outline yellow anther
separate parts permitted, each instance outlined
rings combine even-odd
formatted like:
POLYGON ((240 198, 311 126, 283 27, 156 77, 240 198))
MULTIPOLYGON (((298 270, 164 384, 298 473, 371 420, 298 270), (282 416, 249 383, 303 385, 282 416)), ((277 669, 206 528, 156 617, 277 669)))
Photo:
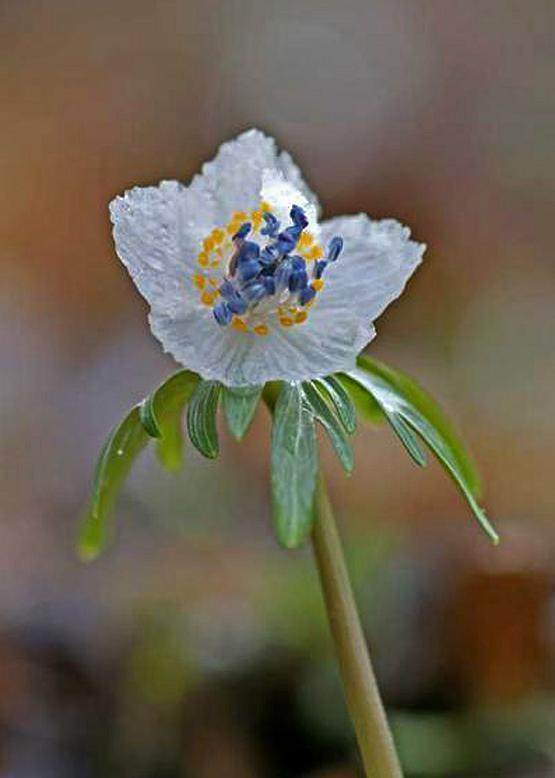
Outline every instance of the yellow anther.
POLYGON ((213 278, 209 278, 208 281, 209 285, 214 288, 217 288, 219 283, 217 279, 213 278))
POLYGON ((253 211, 251 214, 251 219, 253 226, 255 230, 259 228, 261 225, 263 221, 263 217, 261 212, 259 211, 253 211))
POLYGON ((284 316, 279 319, 281 325, 285 327, 291 327, 294 323, 293 319, 284 316))
POLYGON ((259 208, 262 211, 268 212, 272 210, 271 205, 265 201, 261 201, 259 208))
POLYGON ((269 328, 265 325, 261 324, 263 325, 258 325, 254 327, 254 331, 257 335, 262 336, 267 336, 269 332, 269 328))
POLYGON ((316 260, 321 258, 324 254, 322 247, 318 245, 314 245, 310 250, 305 253, 305 257, 310 260, 316 260))
POLYGON ((242 223, 246 221, 248 217, 246 213, 242 211, 238 211, 233 214, 232 219, 233 223, 238 221, 242 223))
POLYGON ((299 311, 295 316, 295 323, 300 324, 307 320, 307 315, 306 311, 299 311))
POLYGON ((231 221, 228 225, 226 229, 228 234, 232 235, 236 233, 239 229, 241 226, 241 222, 233 221, 231 221))
POLYGON ((323 287, 325 282, 321 279, 317 279, 312 282, 312 287, 316 292, 320 291, 323 287))
POLYGON ((211 306, 213 305, 217 295, 215 292, 204 291, 201 296, 201 301, 204 305, 211 306))
POLYGON ((199 273, 195 273, 193 276, 193 282, 196 287, 200 290, 204 288, 206 280, 204 276, 199 273))
POLYGON ((209 237, 203 240, 203 247, 204 251, 209 252, 211 252, 215 247, 215 243, 212 237, 209 237))
POLYGON ((298 240, 297 245, 300 249, 307 248, 312 244, 313 240, 313 235, 308 231, 303 231, 300 236, 298 240))
POLYGON ((209 259, 208 254, 204 251, 199 253, 197 258, 198 262, 198 264, 204 267, 207 267, 209 263, 209 259))
POLYGON ((215 228, 211 233, 211 237, 215 244, 220 244, 223 240, 225 236, 225 234, 223 230, 219 228, 215 228))
POLYGON ((243 332, 247 332, 248 328, 246 324, 243 320, 236 316, 235 316, 232 321, 232 327, 239 331, 243 332))
POLYGON ((211 267, 214 268, 218 268, 220 265, 220 261, 218 260, 213 260, 210 264, 211 267))

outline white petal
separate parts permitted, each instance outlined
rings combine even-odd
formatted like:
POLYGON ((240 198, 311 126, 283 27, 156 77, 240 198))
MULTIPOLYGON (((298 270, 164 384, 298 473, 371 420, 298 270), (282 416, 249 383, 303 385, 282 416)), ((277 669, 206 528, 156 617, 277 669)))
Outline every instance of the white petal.
POLYGON ((261 384, 270 380, 305 380, 354 367, 356 357, 361 348, 371 339, 374 331, 370 323, 363 326, 345 311, 336 318, 333 339, 317 327, 309 327, 305 324, 290 328, 273 327, 268 336, 260 336, 250 333, 238 332, 230 327, 220 327, 215 321, 210 309, 200 310, 193 310, 180 318, 151 314, 150 325, 153 333, 160 341, 165 349, 180 363, 208 379, 217 380, 227 385, 240 386, 261 384))
POLYGON ((279 153, 274 139, 252 128, 236 138, 221 145, 216 157, 203 165, 201 178, 204 187, 210 192, 218 206, 219 216, 222 223, 226 223, 234 211, 239 210, 247 211, 257 207, 261 198, 262 178, 265 170, 275 171, 301 191, 308 201, 318 207, 318 202, 316 197, 303 180, 299 170, 288 153, 284 152, 279 153))
POLYGON ((196 299, 190 279, 192 264, 200 248, 202 238, 208 234, 213 225, 214 205, 200 186, 185 187, 174 181, 162 181, 158 187, 136 187, 117 197, 109 205, 117 254, 131 275, 138 289, 154 309, 174 316, 185 310, 192 300, 196 299))
POLYGON ((321 240, 325 246, 334 235, 340 235, 344 241, 343 251, 337 261, 327 267, 324 274, 325 287, 311 316, 332 318, 326 314, 339 311, 347 307, 352 314, 362 322, 374 321, 391 302, 401 294, 409 278, 420 263, 426 246, 410 240, 410 229, 391 219, 372 221, 366 214, 338 217, 321 224, 321 240))

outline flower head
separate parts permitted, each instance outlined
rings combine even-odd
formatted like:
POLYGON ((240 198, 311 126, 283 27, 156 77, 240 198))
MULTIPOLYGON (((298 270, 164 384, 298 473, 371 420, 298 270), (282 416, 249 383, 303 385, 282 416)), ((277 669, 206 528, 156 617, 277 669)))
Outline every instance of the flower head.
POLYGON ((228 386, 260 385, 269 380, 299 381, 353 369, 358 354, 375 334, 373 322, 401 290, 420 261, 425 247, 410 240, 410 231, 394 220, 372 221, 364 214, 341 217, 318 223, 319 205, 288 153, 277 151, 274 140, 253 129, 222 145, 215 159, 205 165, 188 187, 174 181, 162 181, 158 187, 133 188, 110 204, 117 253, 151 308, 149 320, 153 333, 176 360, 207 379, 217 380, 228 386))

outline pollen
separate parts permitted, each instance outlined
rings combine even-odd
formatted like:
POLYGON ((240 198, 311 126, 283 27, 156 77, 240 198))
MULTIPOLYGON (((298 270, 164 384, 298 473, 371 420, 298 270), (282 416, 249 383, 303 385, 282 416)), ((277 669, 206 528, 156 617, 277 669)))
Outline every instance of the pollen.
POLYGON ((322 247, 318 245, 314 245, 310 250, 305 253, 305 257, 310 260, 316 260, 322 258, 324 254, 322 247))
POLYGON ((210 236, 203 240, 203 247, 206 252, 211 252, 215 247, 215 243, 214 239, 210 236))
POLYGON ((259 207, 261 211, 263 211, 268 212, 272 210, 271 205, 265 201, 262 201, 259 207))
POLYGON ((246 213, 242 211, 235 211, 232 217, 232 221, 235 222, 245 222, 248 218, 246 213))
POLYGON ((256 230, 260 227, 263 222, 263 218, 262 213, 261 211, 253 211, 251 214, 250 218, 252 222, 254 230, 255 229, 256 230))
POLYGON ((215 245, 216 245, 220 244, 223 240, 225 236, 225 234, 223 230, 219 228, 216 228, 212 231, 211 236, 212 240, 213 240, 215 245))
POLYGON ((241 222, 239 221, 231 220, 227 226, 226 230, 229 235, 233 235, 234 234, 238 231, 241 226, 241 222))
POLYGON ((235 316, 232 321, 232 326, 237 330, 243 332, 247 332, 248 328, 245 322, 240 318, 236 316, 235 316))
POLYGON ((217 294, 214 292, 204 291, 201 296, 201 301, 204 305, 211 306, 214 304, 217 294))
POLYGON ((299 237, 297 245, 299 249, 305 249, 309 247, 312 243, 314 239, 312 235, 309 231, 303 231, 299 237))
POLYGON ((284 316, 282 316, 279 320, 281 325, 285 327, 289 327, 293 326, 294 322, 294 320, 288 317, 284 316))
POLYGON ((269 330, 268 326, 262 324, 254 327, 254 331, 257 335, 261 336, 265 336, 269 334, 269 330))
POLYGON ((205 252, 207 251, 203 251, 198 254, 197 261, 198 259, 198 264, 204 267, 207 267, 209 263, 209 259, 208 254, 205 252))
POLYGON ((312 287, 316 292, 321 291, 324 285, 324 281, 321 279, 315 279, 312 283, 312 287))
POLYGON ((206 281, 205 277, 199 273, 195 273, 193 276, 193 282, 196 287, 200 290, 204 289, 206 281))
POLYGON ((307 320, 307 315, 306 311, 299 311, 295 316, 295 323, 300 324, 307 320))

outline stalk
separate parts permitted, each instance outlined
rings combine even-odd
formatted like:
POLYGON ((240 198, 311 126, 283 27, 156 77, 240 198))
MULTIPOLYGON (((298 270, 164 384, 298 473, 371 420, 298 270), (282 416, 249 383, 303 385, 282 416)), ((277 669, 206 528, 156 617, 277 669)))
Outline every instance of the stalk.
POLYGON ((356 606, 345 562, 340 539, 323 477, 320 475, 315 500, 315 521, 312 534, 313 547, 327 614, 345 690, 347 703, 356 734, 362 760, 367 778, 402 778, 402 772, 379 692, 356 606))

